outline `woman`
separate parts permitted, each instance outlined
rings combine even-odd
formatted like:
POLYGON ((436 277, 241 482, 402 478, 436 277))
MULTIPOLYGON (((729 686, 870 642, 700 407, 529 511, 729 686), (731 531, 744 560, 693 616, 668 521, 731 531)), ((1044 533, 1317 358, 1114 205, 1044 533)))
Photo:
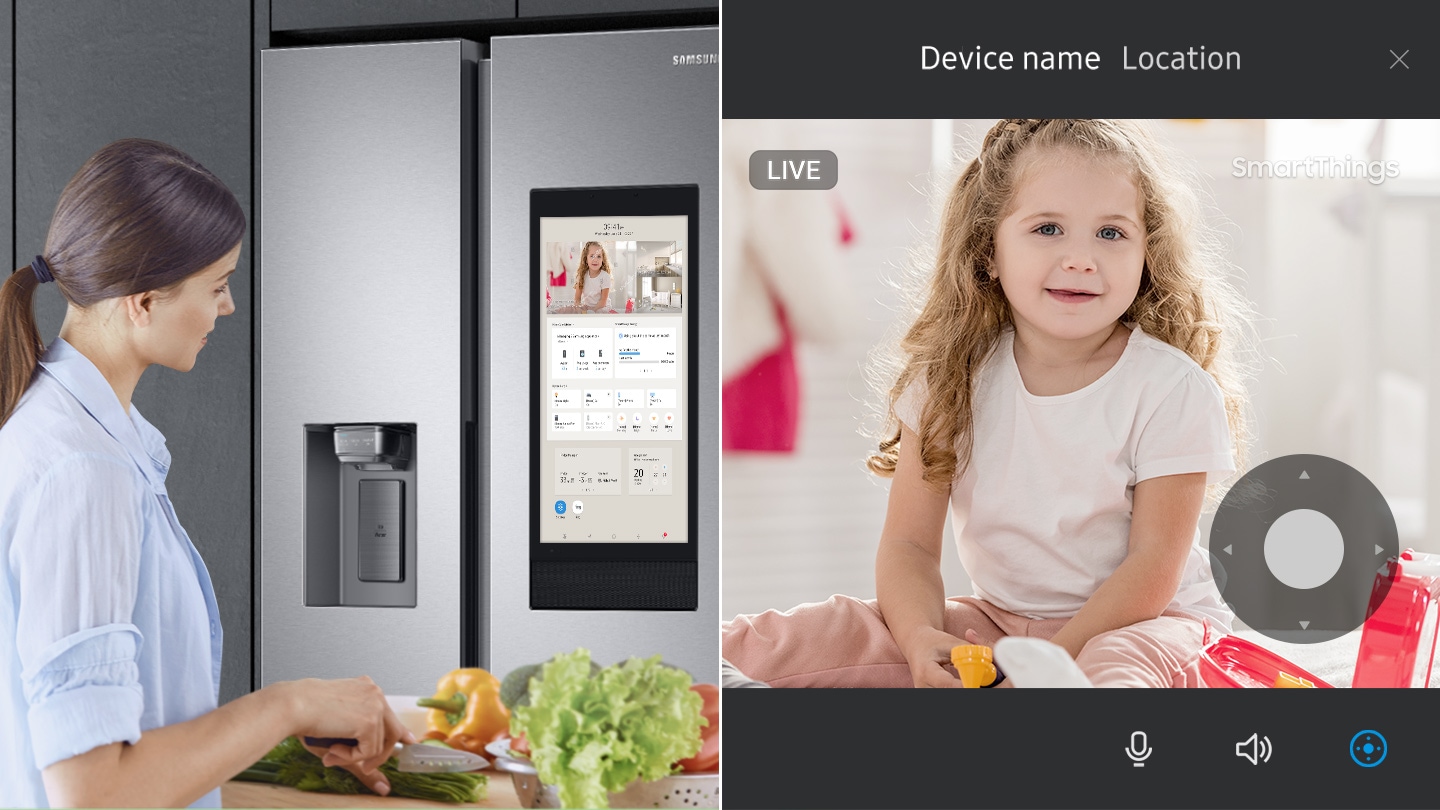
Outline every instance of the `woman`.
POLYGON ((130 403, 137 381, 152 363, 188 372, 219 317, 236 311, 227 282, 237 263, 246 222, 238 202, 219 179, 183 152, 154 141, 127 139, 108 145, 89 159, 62 191, 42 255, 0 284, 0 644, 4 695, 0 706, 0 806, 220 806, 219 786, 292 734, 358 739, 358 745, 321 751, 328 764, 344 765, 379 793, 389 790, 378 770, 398 740, 413 741, 369 678, 274 683, 217 708, 222 642, 217 603, 206 567, 180 524, 164 487, 170 459, 163 437, 130 403), (54 281, 69 305, 58 339, 44 349, 32 314, 35 287, 54 281))

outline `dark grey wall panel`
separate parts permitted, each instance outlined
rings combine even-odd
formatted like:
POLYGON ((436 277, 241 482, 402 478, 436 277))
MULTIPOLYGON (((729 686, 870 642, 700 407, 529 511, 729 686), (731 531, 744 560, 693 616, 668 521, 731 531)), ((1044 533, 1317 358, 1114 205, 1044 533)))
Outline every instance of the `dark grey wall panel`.
MULTIPOLYGON (((81 0, 16 0, 15 47, 16 256, 26 258, 42 250, 49 220, 61 189, 87 157, 107 143, 123 137, 146 137, 170 143, 201 161, 233 190, 248 213, 251 203, 251 0, 128 0, 122 4, 81 0)), ((213 577, 226 633, 221 702, 250 691, 251 623, 251 252, 248 233, 232 288, 238 312, 219 321, 194 370, 185 375, 157 366, 142 377, 133 401, 167 438, 173 461, 167 485, 179 517, 205 559, 213 577)), ((42 339, 48 343, 57 335, 66 307, 51 284, 38 292, 36 306, 42 339)))
MULTIPOLYGON (((270 47, 270 0, 253 0, 251 57, 250 130, 251 167, 250 190, 257 192, 260 172, 260 158, 258 152, 258 125, 261 109, 259 86, 262 51, 270 47)), ((251 252, 241 260, 249 261, 252 268, 252 302, 247 315, 252 331, 252 381, 251 403, 259 402, 260 383, 256 371, 261 361, 257 327, 263 296, 262 283, 259 276, 259 264, 249 258, 258 255, 262 248, 263 236, 256 225, 249 230, 251 252)), ((260 602, 258 594, 260 584, 258 577, 252 582, 249 621, 250 658, 249 689, 259 688, 260 654, 260 602)), ((260 524, 260 505, 258 497, 251 497, 251 571, 258 571, 260 563, 258 536, 252 529, 260 524)), ((252 410, 251 453, 251 492, 255 494, 254 483, 260 476, 259 433, 254 427, 252 410)), ((262 215, 261 204, 256 192, 251 200, 250 222, 258 223, 262 215)))
POLYGON ((590 16, 615 14, 718 10, 719 0, 518 0, 520 17, 590 16))
POLYGON ((12 73, 13 51, 13 0, 0 0, 0 257, 6 257, 5 263, 12 266, 0 267, 0 278, 5 278, 19 263, 11 263, 15 253, 13 236, 14 232, 13 119, 13 78, 12 73))
POLYGON ((271 30, 275 31, 445 23, 516 18, 516 0, 408 0, 396 3, 377 3, 372 0, 270 0, 271 30))

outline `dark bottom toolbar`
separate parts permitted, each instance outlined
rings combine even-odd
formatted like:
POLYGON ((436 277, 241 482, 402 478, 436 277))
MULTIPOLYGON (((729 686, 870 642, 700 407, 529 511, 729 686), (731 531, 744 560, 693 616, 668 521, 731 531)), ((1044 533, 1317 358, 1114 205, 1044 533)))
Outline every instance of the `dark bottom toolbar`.
POLYGON ((1402 690, 1216 689, 1148 691, 1090 690, 824 690, 726 689, 722 696, 722 750, 725 808, 1339 808, 1434 807, 1438 797, 1432 772, 1438 751, 1428 692, 1402 690))

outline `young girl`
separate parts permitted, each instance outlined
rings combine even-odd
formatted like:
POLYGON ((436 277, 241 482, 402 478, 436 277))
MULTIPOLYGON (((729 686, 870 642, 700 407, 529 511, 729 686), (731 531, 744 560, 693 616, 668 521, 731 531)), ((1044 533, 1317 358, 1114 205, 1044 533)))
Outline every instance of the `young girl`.
POLYGON ((793 610, 738 617, 724 626, 723 656, 752 678, 778 686, 960 686, 949 661, 952 647, 1018 636, 1049 641, 1002 644, 995 654, 1003 672, 1011 650, 1013 686, 1056 681, 1103 686, 1199 686, 1198 654, 1211 633, 1229 630, 1230 614, 1220 599, 1199 543, 1198 520, 1208 488, 1243 466, 1246 404, 1235 354, 1248 307, 1224 278, 1226 266, 1205 237, 1192 187, 1143 126, 1121 121, 1014 119, 998 122, 953 188, 943 211, 936 268, 921 312, 900 343, 899 373, 889 377, 887 433, 867 466, 893 481, 876 563, 877 601, 840 596, 793 610), (946 599, 938 568, 947 509, 975 595, 946 599))
POLYGON ((84 164, 60 195, 43 252, 0 284, 0 694, 0 806, 220 806, 220 786, 291 734, 357 739, 360 744, 318 751, 331 764, 345 765, 381 794, 389 789, 378 769, 397 739, 413 740, 369 678, 290 681, 267 686, 217 708, 222 644, 217 600, 207 568, 180 523, 164 486, 171 460, 164 438, 130 401, 141 376, 152 363, 187 372, 193 367, 218 319, 236 312, 228 282, 237 265, 246 222, 240 204, 218 178, 184 153, 155 141, 126 139, 102 148, 84 164), (53 282, 68 304, 60 334, 47 348, 41 343, 33 312, 34 291, 53 282))
POLYGON ((593 312, 602 311, 607 307, 609 295, 612 284, 612 271, 608 256, 601 243, 596 241, 586 242, 582 255, 582 264, 579 270, 575 284, 575 312, 593 312))

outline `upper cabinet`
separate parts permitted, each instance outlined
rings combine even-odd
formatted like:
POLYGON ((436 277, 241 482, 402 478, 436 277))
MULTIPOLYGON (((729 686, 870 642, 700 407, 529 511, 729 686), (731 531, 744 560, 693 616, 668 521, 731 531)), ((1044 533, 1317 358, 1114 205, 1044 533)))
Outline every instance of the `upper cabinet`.
POLYGON ((720 0, 409 0, 405 2, 377 3, 372 0, 270 0, 270 29, 276 32, 330 30, 356 28, 388 28, 398 26, 430 26, 564 18, 601 18, 663 15, 682 20, 685 14, 718 12, 720 0))

